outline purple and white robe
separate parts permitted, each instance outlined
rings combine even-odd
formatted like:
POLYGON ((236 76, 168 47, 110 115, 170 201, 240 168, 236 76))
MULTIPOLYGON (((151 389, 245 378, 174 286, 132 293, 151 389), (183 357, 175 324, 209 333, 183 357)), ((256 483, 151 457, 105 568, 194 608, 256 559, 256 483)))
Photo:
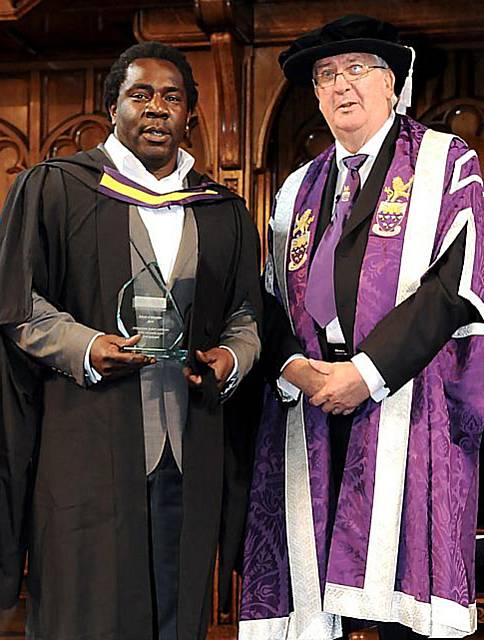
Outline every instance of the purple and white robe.
MULTIPOLYGON (((478 453, 484 422, 484 324, 477 323, 460 328, 431 362, 418 376, 378 404, 369 399, 355 413, 338 504, 331 504, 329 438, 326 415, 302 396, 296 406, 286 407, 267 388, 262 423, 259 431, 245 547, 239 640, 329 640, 341 636, 341 616, 374 621, 396 621, 430 637, 462 637, 475 631, 474 551, 477 503, 478 453), (335 524, 329 540, 328 524, 335 516, 335 524)), ((456 273, 459 295, 470 301, 484 318, 484 218, 482 184, 476 153, 457 138, 429 130, 408 118, 402 118, 400 134, 371 225, 360 276, 353 339, 356 347, 385 315, 416 291, 425 272, 438 261, 463 228, 467 229, 462 273, 456 273)), ((295 333, 309 357, 322 358, 313 322, 303 305, 310 255, 322 192, 334 151, 333 147, 289 176, 278 194, 269 232, 270 249, 266 271, 266 288, 284 307, 295 333)))

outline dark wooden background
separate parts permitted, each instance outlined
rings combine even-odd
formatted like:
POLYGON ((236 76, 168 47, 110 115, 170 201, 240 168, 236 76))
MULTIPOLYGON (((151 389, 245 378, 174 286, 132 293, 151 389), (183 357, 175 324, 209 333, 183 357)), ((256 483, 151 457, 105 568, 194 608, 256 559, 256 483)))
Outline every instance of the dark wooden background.
MULTIPOLYGON (((265 252, 265 230, 274 192, 290 171, 318 153, 331 142, 331 136, 320 115, 311 89, 290 88, 279 71, 277 55, 298 34, 347 13, 364 13, 389 20, 400 28, 404 40, 417 48, 414 104, 409 114, 436 128, 457 133, 477 149, 484 164, 484 3, 480 0, 386 0, 297 0, 163 0, 0 0, 0 204, 17 173, 42 159, 91 147, 104 139, 111 128, 102 106, 102 85, 107 69, 120 52, 138 40, 156 40, 177 46, 185 52, 199 84, 200 102, 193 120, 188 146, 197 159, 197 169, 207 172, 245 197, 260 230, 265 252)), ((232 613, 227 616, 218 615, 216 587, 211 638, 234 638, 238 582, 234 581, 232 613)), ((21 622, 17 613, 10 622, 10 637, 22 637, 21 622)))

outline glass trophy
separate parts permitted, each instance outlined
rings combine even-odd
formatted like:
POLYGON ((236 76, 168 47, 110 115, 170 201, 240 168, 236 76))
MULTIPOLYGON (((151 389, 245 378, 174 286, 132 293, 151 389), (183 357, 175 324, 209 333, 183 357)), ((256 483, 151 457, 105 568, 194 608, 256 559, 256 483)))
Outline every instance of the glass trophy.
POLYGON ((124 348, 129 350, 162 360, 168 359, 185 362, 188 354, 187 350, 182 348, 184 333, 184 322, 178 307, 171 293, 167 288, 157 262, 147 263, 140 272, 123 285, 118 294, 117 325, 121 334, 127 338, 137 334, 142 336, 139 342, 133 346, 124 348))

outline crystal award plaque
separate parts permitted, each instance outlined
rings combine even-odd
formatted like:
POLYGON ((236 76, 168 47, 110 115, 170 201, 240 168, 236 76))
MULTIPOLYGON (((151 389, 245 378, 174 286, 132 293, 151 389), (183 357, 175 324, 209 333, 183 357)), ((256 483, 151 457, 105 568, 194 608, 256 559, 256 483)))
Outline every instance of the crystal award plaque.
POLYGON ((183 319, 176 303, 171 293, 167 288, 157 262, 150 262, 140 272, 123 285, 118 294, 117 325, 122 335, 128 338, 139 333, 143 337, 135 346, 125 348, 160 360, 167 359, 183 362, 187 359, 187 350, 182 348, 184 333, 184 326, 183 319))

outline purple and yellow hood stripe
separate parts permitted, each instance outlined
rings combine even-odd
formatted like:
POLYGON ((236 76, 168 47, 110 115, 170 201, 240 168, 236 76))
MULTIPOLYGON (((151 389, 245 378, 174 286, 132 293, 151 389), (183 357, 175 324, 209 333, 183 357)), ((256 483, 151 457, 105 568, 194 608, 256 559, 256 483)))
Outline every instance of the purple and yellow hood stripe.
POLYGON ((183 189, 165 194, 158 194, 135 182, 127 178, 114 169, 104 166, 102 175, 98 187, 98 191, 109 197, 134 205, 149 208, 160 208, 175 205, 187 205, 195 201, 210 200, 216 200, 228 197, 226 193, 221 193, 205 183, 198 187, 183 189))

